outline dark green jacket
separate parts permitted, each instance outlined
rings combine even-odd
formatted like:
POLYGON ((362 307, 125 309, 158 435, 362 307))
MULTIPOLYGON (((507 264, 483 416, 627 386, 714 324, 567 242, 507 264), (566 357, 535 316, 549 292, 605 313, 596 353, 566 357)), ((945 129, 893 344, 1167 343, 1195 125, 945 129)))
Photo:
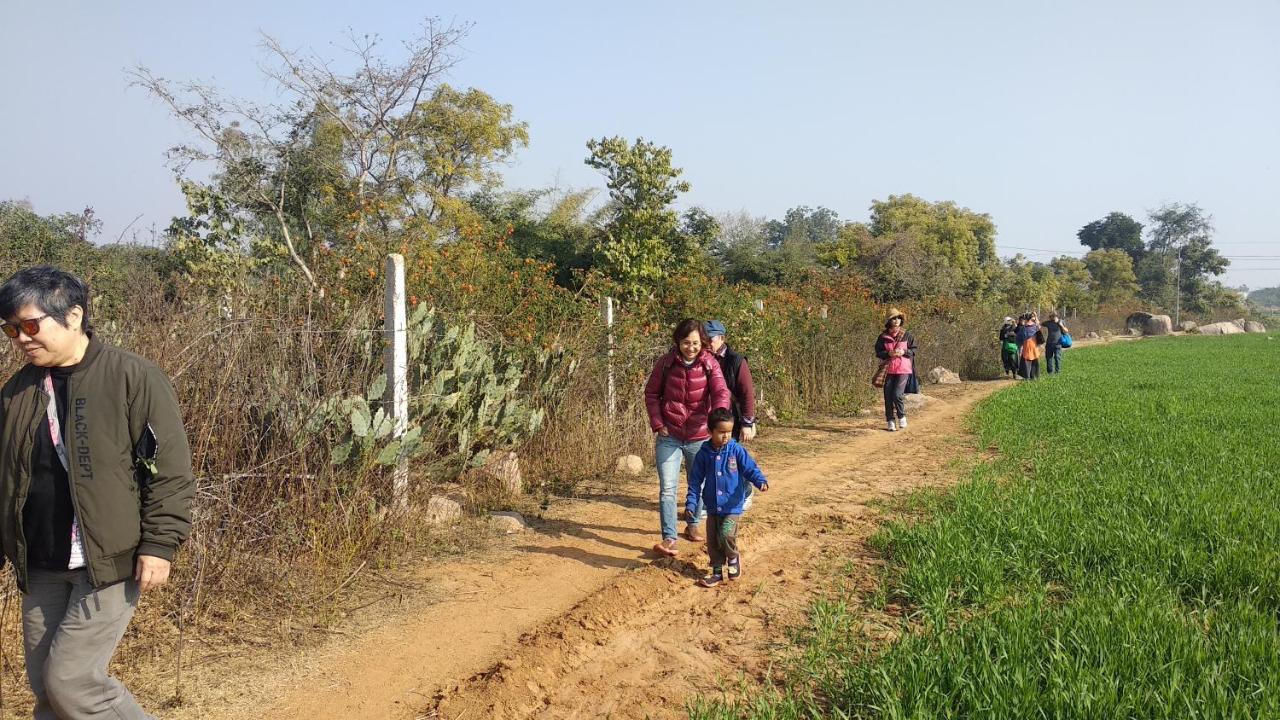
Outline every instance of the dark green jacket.
MULTIPOLYGON (((159 368, 143 358, 91 339, 87 352, 68 381, 65 435, 73 506, 80 525, 90 582, 98 588, 133 576, 136 555, 149 555, 171 560, 190 531, 194 485, 189 448, 172 384, 159 368)), ((29 486, 35 432, 44 431, 48 400, 42 386, 45 369, 27 364, 0 389, 0 540, 5 558, 14 564, 19 587, 26 590, 27 556, 22 517, 29 486)))

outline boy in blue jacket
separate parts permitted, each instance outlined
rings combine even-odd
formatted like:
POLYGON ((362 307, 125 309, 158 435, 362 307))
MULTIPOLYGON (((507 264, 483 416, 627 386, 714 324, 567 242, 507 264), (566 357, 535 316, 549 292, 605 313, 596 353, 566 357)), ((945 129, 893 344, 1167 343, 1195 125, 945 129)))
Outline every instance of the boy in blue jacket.
POLYGON ((724 567, 728 564, 727 578, 734 581, 741 576, 740 554, 737 545, 736 534, 747 497, 747 481, 763 492, 768 491, 768 481, 746 449, 733 439, 734 418, 730 409, 716 408, 708 417, 709 441, 703 444, 690 468, 688 493, 686 501, 686 517, 695 517, 700 494, 707 513, 707 545, 711 567, 710 573, 698 581, 701 587, 715 587, 725 579, 724 567))

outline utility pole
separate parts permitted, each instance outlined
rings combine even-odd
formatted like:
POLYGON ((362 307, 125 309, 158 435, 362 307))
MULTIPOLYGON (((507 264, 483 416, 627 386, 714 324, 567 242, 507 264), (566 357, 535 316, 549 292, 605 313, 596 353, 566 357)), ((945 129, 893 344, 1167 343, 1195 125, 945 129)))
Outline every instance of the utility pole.
POLYGON ((1175 281, 1175 307, 1174 328, 1180 328, 1180 305, 1181 285, 1180 281, 1181 261, 1180 257, 1181 245, 1175 247, 1176 254, 1175 259, 1176 266, 1175 281))

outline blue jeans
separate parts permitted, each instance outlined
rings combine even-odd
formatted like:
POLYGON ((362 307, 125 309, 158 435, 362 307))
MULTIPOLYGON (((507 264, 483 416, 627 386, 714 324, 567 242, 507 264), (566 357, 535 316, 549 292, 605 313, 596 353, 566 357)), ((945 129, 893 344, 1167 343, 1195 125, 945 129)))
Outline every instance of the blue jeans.
POLYGON ((1060 372, 1062 349, 1060 345, 1046 345, 1046 372, 1049 374, 1055 374, 1060 372))
MULTIPOLYGON (((673 539, 677 537, 677 491, 682 459, 687 469, 691 467, 696 455, 706 440, 683 442, 674 437, 658 435, 656 439, 655 450, 655 464, 658 474, 660 490, 659 505, 661 532, 663 539, 673 539)), ((701 497, 698 497, 697 513, 700 520, 705 514, 701 497)), ((679 507, 683 507, 683 496, 679 503, 679 507)))

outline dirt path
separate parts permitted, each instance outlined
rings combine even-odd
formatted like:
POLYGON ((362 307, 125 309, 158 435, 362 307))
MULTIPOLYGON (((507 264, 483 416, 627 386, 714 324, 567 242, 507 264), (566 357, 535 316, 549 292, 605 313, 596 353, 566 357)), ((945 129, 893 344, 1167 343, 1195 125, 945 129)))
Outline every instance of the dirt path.
POLYGON ((962 471, 956 460, 975 456, 973 441, 963 430, 963 417, 976 401, 1010 382, 929 387, 933 401, 913 412, 910 430, 887 434, 876 416, 775 430, 755 445, 772 490, 759 498, 743 523, 744 578, 716 591, 697 588, 693 582, 705 565, 705 553, 686 541, 677 560, 657 560, 648 549, 657 538, 651 469, 638 479, 589 489, 587 501, 563 503, 514 540, 510 549, 486 560, 450 563, 431 568, 424 578, 436 599, 420 598, 386 611, 373 631, 338 640, 294 666, 268 672, 254 690, 204 691, 202 703, 171 712, 170 717, 348 720, 354 718, 629 718, 682 716, 686 699, 742 677, 756 681, 768 675, 771 650, 813 597, 820 570, 837 558, 869 567, 863 544, 878 523, 877 501, 918 487, 950 483, 962 471))

